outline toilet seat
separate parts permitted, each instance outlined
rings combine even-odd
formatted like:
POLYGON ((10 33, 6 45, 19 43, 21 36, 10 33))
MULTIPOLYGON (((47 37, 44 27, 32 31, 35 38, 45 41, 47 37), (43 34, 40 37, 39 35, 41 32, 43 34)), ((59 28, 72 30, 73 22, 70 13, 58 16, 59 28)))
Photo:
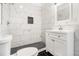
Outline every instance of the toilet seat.
POLYGON ((17 56, 36 56, 38 53, 38 49, 34 47, 26 47, 28 48, 19 49, 21 50, 17 51, 17 54, 16 52, 17 56))

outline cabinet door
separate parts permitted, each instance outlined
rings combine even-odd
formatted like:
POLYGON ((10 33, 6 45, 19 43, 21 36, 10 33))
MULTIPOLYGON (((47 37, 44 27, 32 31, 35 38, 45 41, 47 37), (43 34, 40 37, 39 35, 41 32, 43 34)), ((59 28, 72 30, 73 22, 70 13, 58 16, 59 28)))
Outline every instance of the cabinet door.
POLYGON ((66 56, 66 41, 64 40, 55 40, 55 55, 60 56, 66 56))
POLYGON ((48 37, 47 36, 46 43, 46 48, 50 53, 54 55, 54 40, 52 38, 48 37))

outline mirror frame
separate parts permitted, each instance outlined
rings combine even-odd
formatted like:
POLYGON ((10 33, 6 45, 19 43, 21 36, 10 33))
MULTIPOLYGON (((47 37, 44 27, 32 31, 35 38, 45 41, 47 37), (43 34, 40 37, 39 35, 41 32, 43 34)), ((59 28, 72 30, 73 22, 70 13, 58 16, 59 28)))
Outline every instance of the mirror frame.
POLYGON ((55 19, 55 25, 61 25, 59 24, 64 25, 69 24, 71 20, 71 3, 69 3, 69 19, 63 20, 59 20, 61 21, 57 20, 57 7, 62 4, 64 3, 62 3, 60 4, 55 5, 55 16, 56 14, 55 19))

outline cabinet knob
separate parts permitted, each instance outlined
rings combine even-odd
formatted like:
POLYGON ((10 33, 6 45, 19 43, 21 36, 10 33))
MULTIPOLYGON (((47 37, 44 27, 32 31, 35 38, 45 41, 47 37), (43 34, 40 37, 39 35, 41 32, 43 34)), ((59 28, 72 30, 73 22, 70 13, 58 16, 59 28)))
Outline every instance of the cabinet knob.
POLYGON ((60 35, 57 36, 60 38, 60 35))
POLYGON ((54 42, 56 40, 50 39, 54 42))

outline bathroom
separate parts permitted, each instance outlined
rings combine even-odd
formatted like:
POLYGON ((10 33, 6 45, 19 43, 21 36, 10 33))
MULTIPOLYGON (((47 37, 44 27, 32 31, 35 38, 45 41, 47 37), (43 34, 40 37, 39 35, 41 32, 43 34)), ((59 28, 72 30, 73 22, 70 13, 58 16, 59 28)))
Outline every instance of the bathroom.
POLYGON ((8 55, 13 56, 79 56, 79 47, 78 49, 79 41, 79 36, 78 38, 79 32, 79 3, 0 3, 0 56, 10 56, 8 55))

